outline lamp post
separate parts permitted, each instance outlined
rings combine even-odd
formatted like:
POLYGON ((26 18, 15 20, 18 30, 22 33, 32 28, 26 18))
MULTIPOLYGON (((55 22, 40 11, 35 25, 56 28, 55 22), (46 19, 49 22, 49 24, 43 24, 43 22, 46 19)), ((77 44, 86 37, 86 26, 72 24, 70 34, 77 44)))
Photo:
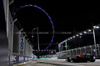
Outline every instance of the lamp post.
POLYGON ((67 52, 67 40, 65 43, 66 50, 67 52))
POLYGON ((60 46, 62 45, 58 44, 58 47, 60 53, 60 46))
POLYGON ((40 50, 39 41, 39 28, 37 26, 37 36, 38 46, 38 50, 40 50))
POLYGON ((95 32, 95 28, 99 28, 97 26, 93 26, 93 36, 94 40, 95 52, 96 57, 97 55, 96 44, 95 32))
POLYGON ((38 50, 40 50, 39 41, 39 35, 38 31, 39 33, 39 28, 37 27, 33 29, 32 30, 32 37, 35 37, 33 36, 33 32, 36 28, 37 30, 37 38, 38 46, 38 50))

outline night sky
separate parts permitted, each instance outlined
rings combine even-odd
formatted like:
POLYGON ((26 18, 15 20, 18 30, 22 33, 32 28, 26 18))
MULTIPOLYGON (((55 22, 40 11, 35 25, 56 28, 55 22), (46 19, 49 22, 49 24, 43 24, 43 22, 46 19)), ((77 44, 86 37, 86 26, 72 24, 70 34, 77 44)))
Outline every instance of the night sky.
MULTIPOLYGON (((81 3, 77 2, 68 2, 65 0, 60 1, 56 0, 20 0, 22 1, 18 0, 15 0, 15 4, 14 2, 15 8, 19 8, 19 7, 27 4, 31 4, 36 5, 40 7, 46 11, 48 13, 52 20, 54 25, 54 28, 55 32, 80 32, 90 28, 92 28, 92 24, 95 25, 99 24, 100 22, 100 8, 98 9, 92 4, 85 3, 79 2, 81 3)), ((32 32, 32 29, 36 27, 39 27, 39 31, 42 32, 52 32, 52 28, 49 18, 40 10, 36 8, 32 7, 26 7, 19 10, 21 11, 18 11, 16 17, 17 15, 17 18, 21 25, 27 33, 27 34, 30 39, 30 41, 32 41, 31 34, 28 34, 28 32, 32 32)), ((52 34, 47 34, 49 35, 43 34, 45 35, 39 35, 40 39, 40 44, 42 49, 43 49, 48 45, 49 45, 50 42, 52 37, 52 34), (45 47, 44 45, 45 43, 45 47)), ((66 39, 73 35, 74 34, 55 34, 53 43, 56 44, 64 40, 65 39, 66 39)), ((35 34, 34 37, 34 44, 37 44, 37 38, 35 34)), ((53 48, 54 45, 52 44, 50 48, 53 48)), ((37 46, 34 47, 37 48, 37 46)))

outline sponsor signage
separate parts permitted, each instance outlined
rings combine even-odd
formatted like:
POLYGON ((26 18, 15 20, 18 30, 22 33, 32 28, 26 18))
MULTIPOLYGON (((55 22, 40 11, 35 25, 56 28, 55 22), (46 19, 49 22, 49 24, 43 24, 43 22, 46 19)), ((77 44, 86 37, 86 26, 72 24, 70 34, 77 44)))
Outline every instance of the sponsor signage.
POLYGON ((32 57, 21 55, 15 54, 11 54, 10 57, 11 64, 16 64, 20 63, 27 62, 32 60, 32 57))
POLYGON ((25 41, 25 37, 21 35, 19 37, 19 49, 20 51, 24 51, 25 41))

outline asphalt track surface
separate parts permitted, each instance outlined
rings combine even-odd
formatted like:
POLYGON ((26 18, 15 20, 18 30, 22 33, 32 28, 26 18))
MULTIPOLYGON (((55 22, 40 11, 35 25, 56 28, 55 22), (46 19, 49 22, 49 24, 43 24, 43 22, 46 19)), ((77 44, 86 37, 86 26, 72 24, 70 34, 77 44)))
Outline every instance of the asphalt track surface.
MULTIPOLYGON (((18 66, 100 66, 100 59, 96 59, 96 61, 94 62, 83 62, 79 63, 69 62, 65 61, 65 59, 39 59, 35 61, 32 61, 28 63, 17 65, 18 66)), ((16 65, 15 64, 15 66, 16 66, 16 65)))

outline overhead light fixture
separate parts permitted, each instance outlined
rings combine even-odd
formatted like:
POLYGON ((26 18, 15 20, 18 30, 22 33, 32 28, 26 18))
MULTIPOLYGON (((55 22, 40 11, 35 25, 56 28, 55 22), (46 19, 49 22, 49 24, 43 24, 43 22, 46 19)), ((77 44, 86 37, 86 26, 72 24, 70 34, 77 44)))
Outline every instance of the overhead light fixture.
POLYGON ((93 26, 94 30, 96 27, 97 26, 93 26))
POLYGON ((72 37, 75 38, 75 36, 72 37))
POLYGON ((72 37, 69 38, 72 39, 72 37))
POLYGON ((33 34, 32 37, 34 37, 33 34))
POLYGON ((91 32, 90 28, 88 31, 91 32))
POLYGON ((99 26, 96 26, 96 28, 100 28, 99 26))
POLYGON ((88 32, 84 31, 85 34, 88 32))
POLYGON ((78 37, 80 35, 77 34, 76 36, 78 37))
POLYGON ((70 40, 70 38, 67 39, 70 40))
POLYGON ((79 34, 82 35, 82 33, 79 34))

